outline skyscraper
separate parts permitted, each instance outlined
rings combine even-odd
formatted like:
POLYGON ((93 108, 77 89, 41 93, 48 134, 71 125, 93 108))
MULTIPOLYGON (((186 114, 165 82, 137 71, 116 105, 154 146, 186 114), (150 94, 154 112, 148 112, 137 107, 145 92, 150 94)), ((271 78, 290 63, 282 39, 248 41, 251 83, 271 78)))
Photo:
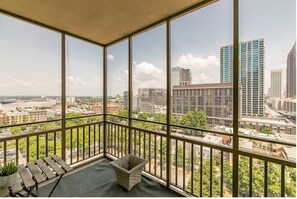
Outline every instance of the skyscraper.
POLYGON ((225 46, 221 47, 220 52, 220 82, 222 83, 226 83, 233 82, 233 45, 227 45, 229 46, 225 46))
POLYGON ((124 109, 128 109, 129 107, 129 91, 124 91, 123 94, 123 107, 124 109))
POLYGON ((287 57, 287 69, 286 73, 287 77, 286 81, 287 97, 296 98, 296 41, 293 47, 289 53, 287 57))
POLYGON ((172 86, 177 85, 188 85, 192 83, 191 73, 190 69, 186 69, 178 66, 179 67, 172 67, 171 79, 172 83, 171 81, 172 86))
POLYGON ((281 88, 282 84, 281 85, 282 79, 282 70, 280 69, 276 70, 271 70, 271 77, 270 81, 271 79, 270 86, 270 95, 268 96, 273 97, 277 97, 281 98, 282 92, 281 88))
MULTIPOLYGON (((241 84, 243 90, 242 97, 242 113, 246 115, 263 115, 264 109, 264 39, 251 40, 253 41, 240 42, 239 55, 239 81, 241 84)), ((220 79, 221 83, 233 82, 233 45, 230 45, 221 47, 220 52, 220 79)))

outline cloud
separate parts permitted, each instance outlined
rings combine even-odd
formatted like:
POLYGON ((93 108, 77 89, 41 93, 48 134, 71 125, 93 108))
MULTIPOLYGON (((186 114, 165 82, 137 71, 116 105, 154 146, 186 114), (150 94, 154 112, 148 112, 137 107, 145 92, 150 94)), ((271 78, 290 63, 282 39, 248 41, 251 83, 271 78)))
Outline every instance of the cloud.
POLYGON ((190 69, 192 76, 192 82, 193 84, 212 83, 219 83, 220 79, 220 64, 219 60, 216 56, 212 55, 205 57, 204 57, 200 55, 194 55, 190 53, 185 53, 180 56, 176 63, 176 66, 180 66, 181 67, 190 69))
POLYGON ((187 54, 183 54, 179 59, 178 58, 177 65, 183 67, 205 68, 219 66, 220 64, 219 60, 216 56, 212 55, 204 58, 201 56, 200 55, 196 56, 190 53, 185 53, 187 54))
POLYGON ((159 68, 152 64, 144 61, 145 62, 139 63, 141 64, 136 64, 135 68, 133 71, 132 77, 133 81, 133 89, 135 93, 140 88, 165 88, 166 86, 166 73, 159 68))
POLYGON ((4 83, 0 83, 0 92, 4 95, 59 95, 60 93, 60 84, 55 79, 51 80, 46 80, 48 81, 33 79, 28 79, 21 77, 13 77, 9 76, 4 78, 3 77, 4 83))
POLYGON ((162 79, 163 74, 162 70, 150 63, 144 62, 141 63, 136 65, 134 74, 138 77, 139 80, 147 81, 148 80, 158 80, 162 79))
POLYGON ((67 94, 70 95, 102 95, 103 81, 103 80, 97 77, 93 77, 89 78, 86 80, 82 78, 72 76, 68 76, 66 77, 67 87, 67 94))
POLYGON ((19 78, 8 77, 9 83, 8 85, 14 85, 25 88, 34 88, 42 86, 45 86, 45 83, 41 81, 33 80, 26 80, 19 78))
POLYGON ((107 58, 110 60, 114 60, 114 56, 112 54, 108 54, 107 58))
POLYGON ((107 88, 107 95, 110 96, 114 96, 120 94, 118 95, 123 95, 123 92, 128 90, 128 76, 124 74, 126 73, 122 73, 118 75, 114 75, 109 78, 108 77, 107 88))

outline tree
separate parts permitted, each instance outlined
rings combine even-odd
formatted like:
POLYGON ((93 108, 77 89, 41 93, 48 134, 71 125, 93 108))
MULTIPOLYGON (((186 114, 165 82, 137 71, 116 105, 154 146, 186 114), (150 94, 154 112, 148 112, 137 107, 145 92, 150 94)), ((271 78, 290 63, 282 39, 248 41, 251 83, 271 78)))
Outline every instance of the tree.
POLYGON ((20 135, 21 134, 21 130, 20 127, 11 127, 10 129, 11 135, 20 135))
MULTIPOLYGON (((189 112, 181 118, 180 125, 191 127, 206 129, 208 129, 207 118, 206 113, 200 110, 198 111, 193 111, 189 112)), ((194 135, 193 130, 185 129, 185 132, 194 135)), ((202 136, 202 131, 201 134, 202 136)))
POLYGON ((270 128, 264 127, 266 128, 262 128, 261 131, 263 133, 268 134, 272 134, 272 132, 270 128))
MULTIPOLYGON (((263 161, 257 160, 252 163, 253 168, 252 179, 252 184, 253 196, 260 197, 264 196, 264 174, 263 161)), ((249 157, 244 156, 240 156, 239 163, 238 175, 239 181, 239 192, 240 196, 249 196, 249 184, 250 180, 249 175, 249 167, 246 165, 249 165, 249 157)), ((268 165, 268 197, 280 197, 280 183, 281 177, 280 172, 280 168, 274 164, 269 162, 268 165)), ((296 197, 296 178, 294 178, 294 173, 296 176, 296 169, 292 168, 289 172, 292 179, 286 182, 286 187, 285 192, 287 196, 292 197, 296 197)), ((224 179, 231 187, 232 181, 232 166, 228 163, 224 163, 224 179)))
MULTIPOLYGON (((66 126, 72 126, 77 125, 84 124, 84 118, 75 118, 77 119, 72 119, 66 120, 66 126)), ((72 113, 67 113, 66 116, 67 118, 71 118, 83 116, 82 115, 81 113, 76 113, 70 112, 72 113)))
POLYGON ((243 127, 246 129, 254 129, 254 127, 252 125, 248 124, 247 124, 243 127))
MULTIPOLYGON (((209 197, 210 195, 210 161, 209 159, 203 161, 202 172, 202 191, 203 197, 209 197)), ((212 179, 212 196, 214 196, 216 197, 220 195, 220 181, 218 177, 217 178, 218 172, 215 168, 219 163, 215 160, 213 160, 212 179)), ((194 193, 200 193, 200 166, 199 169, 194 172, 193 179, 193 189, 194 193)), ((191 181, 189 181, 188 185, 188 189, 191 189, 191 181)))
POLYGON ((120 116, 128 116, 129 114, 128 109, 122 109, 119 113, 120 116))

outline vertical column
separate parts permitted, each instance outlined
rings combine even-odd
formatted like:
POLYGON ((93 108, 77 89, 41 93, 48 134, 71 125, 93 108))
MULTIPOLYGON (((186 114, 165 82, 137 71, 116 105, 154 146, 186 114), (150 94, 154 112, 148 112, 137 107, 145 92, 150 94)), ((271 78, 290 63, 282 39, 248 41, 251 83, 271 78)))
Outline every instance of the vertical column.
POLYGON ((129 111, 128 115, 129 117, 128 124, 129 128, 128 139, 128 154, 132 153, 131 152, 131 146, 132 148, 131 141, 131 137, 132 129, 131 131, 132 121, 132 87, 132 38, 133 37, 129 36, 128 41, 128 51, 129 55, 128 60, 129 64, 128 73, 128 91, 129 97, 128 95, 129 107, 129 111))
POLYGON ((104 135, 103 142, 103 150, 104 158, 106 155, 106 145, 107 123, 106 125, 107 117, 107 48, 108 47, 104 46, 103 55, 103 112, 104 128, 103 137, 104 135))
POLYGON ((238 22, 239 18, 239 5, 238 0, 234 0, 233 5, 233 14, 234 12, 233 19, 233 49, 234 53, 233 64, 233 79, 233 100, 234 104, 233 111, 233 160, 233 182, 232 180, 233 190, 232 188, 233 194, 232 192, 233 197, 238 197, 238 161, 239 157, 238 154, 239 144, 238 139, 239 109, 239 91, 238 87, 239 83, 239 66, 240 68, 238 56, 239 58, 239 51, 238 47, 239 43, 239 26, 238 22))
POLYGON ((171 171, 170 166, 171 168, 171 153, 170 134, 170 130, 171 110, 171 25, 170 27, 171 23, 170 20, 167 20, 166 23, 166 53, 167 73, 167 110, 166 125, 167 135, 166 133, 167 139, 167 149, 166 154, 167 158, 166 167, 166 172, 167 187, 169 187, 170 183, 171 171))
POLYGON ((62 78, 61 85, 61 100, 62 124, 62 136, 61 140, 62 150, 62 158, 65 162, 66 158, 66 64, 65 57, 66 53, 65 42, 65 35, 63 32, 61 35, 61 80, 62 78))

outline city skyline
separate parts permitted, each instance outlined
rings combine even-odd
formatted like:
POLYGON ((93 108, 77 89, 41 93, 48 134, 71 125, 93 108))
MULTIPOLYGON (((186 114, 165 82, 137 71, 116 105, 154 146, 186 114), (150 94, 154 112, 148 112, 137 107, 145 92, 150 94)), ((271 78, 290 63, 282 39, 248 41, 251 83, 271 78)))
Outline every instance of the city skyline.
MULTIPOLYGON (((0 15, 0 26, 9 27, 0 30, 1 46, 5 46, 0 51, 4 58, 0 64, 4 66, 2 70, 3 77, 0 83, 0 95, 17 95, 60 96, 60 35, 52 31, 24 23, 3 15, 0 15)), ((191 66, 193 83, 219 83, 219 48, 232 42, 233 27, 232 22, 232 0, 223 0, 215 3, 185 16, 172 21, 172 67, 177 66, 186 67, 191 66)), ((244 41, 261 38, 265 39, 266 53, 265 85, 264 92, 266 93, 270 84, 270 70, 281 68, 285 70, 287 55, 295 41, 296 28, 294 15, 297 2, 288 0, 286 4, 279 4, 277 0, 270 1, 269 5, 263 1, 240 1, 240 41, 244 41), (281 38, 277 35, 287 35, 281 38)), ((165 26, 162 25, 154 29, 133 37, 133 51, 138 52, 133 54, 133 71, 136 75, 133 84, 133 92, 137 93, 138 86, 149 87, 153 86, 166 88, 166 42, 165 26), (153 74, 154 81, 145 79, 149 74, 153 74)), ((71 69, 66 73, 69 95, 84 96, 100 96, 103 90, 102 85, 102 55, 102 48, 72 38, 68 47, 72 49, 68 56, 72 57, 70 61, 71 69), (85 51, 81 48, 90 49, 85 51), (85 74, 87 70, 90 74, 85 74)), ((115 49, 107 55, 110 69, 108 75, 115 78, 108 87, 108 96, 122 95, 128 86, 127 79, 128 53, 127 44, 122 48, 119 44, 109 47, 115 49)))

